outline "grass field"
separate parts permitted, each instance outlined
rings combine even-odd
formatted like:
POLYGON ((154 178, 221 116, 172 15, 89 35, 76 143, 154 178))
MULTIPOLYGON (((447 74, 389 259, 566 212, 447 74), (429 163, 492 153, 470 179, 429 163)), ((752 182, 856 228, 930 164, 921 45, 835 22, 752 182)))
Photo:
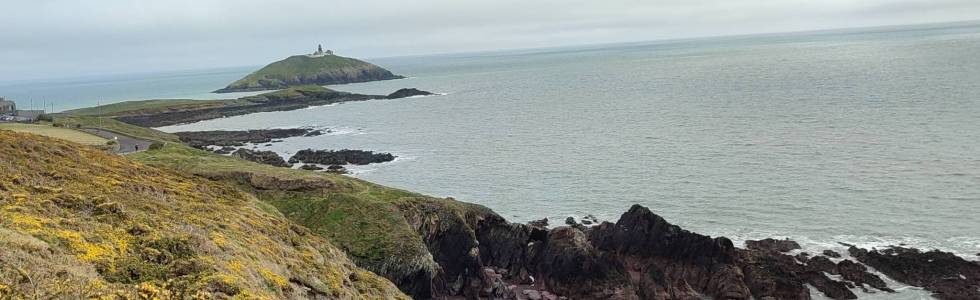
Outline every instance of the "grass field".
POLYGON ((45 125, 14 123, 0 123, 0 130, 8 130, 18 132, 35 134, 69 141, 87 145, 104 145, 109 141, 101 137, 84 132, 76 130, 45 125))
POLYGON ((55 116, 55 123, 71 127, 78 126, 93 128, 99 128, 112 131, 130 136, 154 141, 171 142, 179 141, 179 138, 175 135, 148 128, 133 125, 122 122, 110 117, 88 116, 75 116, 59 114, 55 116))
POLYGON ((210 107, 222 105, 225 100, 200 100, 178 99, 166 99, 164 100, 151 100, 129 101, 116 103, 93 107, 65 111, 64 114, 76 116, 113 116, 126 113, 145 111, 155 111, 165 109, 189 109, 210 107))

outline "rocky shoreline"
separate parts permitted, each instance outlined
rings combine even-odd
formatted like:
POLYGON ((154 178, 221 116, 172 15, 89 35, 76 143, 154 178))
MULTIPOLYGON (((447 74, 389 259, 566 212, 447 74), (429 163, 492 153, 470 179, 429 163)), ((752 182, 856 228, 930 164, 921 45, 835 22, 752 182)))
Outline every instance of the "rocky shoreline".
POLYGON ((243 115, 260 112, 287 111, 316 106, 355 101, 363 101, 375 99, 395 99, 420 95, 431 95, 432 93, 414 89, 401 89, 388 95, 367 95, 335 91, 317 86, 301 86, 279 91, 236 99, 221 105, 180 109, 153 111, 135 111, 114 117, 121 122, 143 127, 159 127, 196 122, 226 117, 243 115))
POLYGON ((178 132, 174 133, 183 142, 195 148, 203 149, 209 146, 229 147, 230 146, 243 146, 248 143, 254 144, 269 143, 275 140, 292 137, 307 136, 318 136, 330 131, 311 128, 291 128, 289 129, 268 129, 237 131, 226 131, 222 130, 208 131, 178 132))
POLYGON ((393 161, 397 157, 390 153, 379 153, 371 151, 346 149, 338 150, 319 150, 307 149, 299 151, 287 161, 273 151, 239 148, 251 144, 271 143, 284 138, 318 136, 331 131, 328 129, 298 128, 288 129, 269 129, 238 131, 226 131, 222 130, 212 131, 179 132, 175 133, 181 141, 193 147, 214 152, 218 154, 229 155, 250 161, 274 166, 291 168, 295 164, 302 163, 299 169, 314 171, 322 171, 342 174, 349 173, 343 165, 363 165, 393 161))
POLYGON ((796 241, 771 239, 748 241, 743 249, 724 237, 715 238, 690 232, 668 222, 645 207, 635 205, 615 223, 605 222, 590 228, 579 223, 550 229, 541 226, 509 223, 489 210, 477 213, 447 214, 437 207, 423 202, 403 207, 402 211, 421 236, 439 267, 426 274, 410 273, 401 278, 386 276, 407 293, 418 299, 694 299, 811 299, 809 285, 830 299, 856 299, 855 289, 871 293, 891 293, 895 292, 871 268, 899 282, 925 288, 941 299, 980 299, 980 265, 941 251, 920 252, 914 249, 899 247, 866 250, 851 246, 850 255, 858 261, 840 258, 840 254, 830 251, 815 255, 789 252, 800 249, 796 241))
MULTIPOLYGON (((923 251, 899 246, 880 249, 863 249, 851 246, 845 255, 829 250, 813 253, 801 252, 799 243, 784 239, 749 240, 741 247, 725 237, 711 237, 688 231, 670 223, 645 207, 635 205, 614 223, 600 221, 590 215, 578 219, 569 217, 560 227, 549 228, 548 220, 533 221, 526 224, 511 224, 488 208, 458 210, 445 202, 420 199, 398 204, 398 210, 423 242, 433 264, 408 263, 398 260, 377 266, 367 264, 361 265, 393 281, 402 291, 417 299, 511 299, 515 300, 598 299, 789 299, 811 299, 811 293, 819 293, 831 299, 857 299, 860 293, 895 293, 883 276, 908 285, 921 287, 940 299, 980 299, 980 264, 940 251, 923 251)), ((303 162, 301 169, 323 171, 319 165, 331 165, 330 171, 336 172, 340 165, 376 163, 395 159, 392 154, 355 150, 328 151, 307 149, 300 151, 287 162, 273 152, 239 149, 234 156, 281 167, 303 162)), ((314 129, 293 129, 288 131, 218 132, 195 135, 194 140, 229 143, 263 141, 286 135, 299 136, 312 133, 314 129)), ((447 198, 447 203, 460 203, 447 198)))

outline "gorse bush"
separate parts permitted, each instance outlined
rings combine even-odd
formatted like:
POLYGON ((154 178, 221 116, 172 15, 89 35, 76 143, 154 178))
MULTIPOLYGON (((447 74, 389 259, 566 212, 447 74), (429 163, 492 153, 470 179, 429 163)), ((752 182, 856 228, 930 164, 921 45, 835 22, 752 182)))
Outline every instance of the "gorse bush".
POLYGON ((276 211, 258 201, 255 196, 232 185, 137 163, 121 156, 66 142, 28 134, 0 131, 0 215, 0 299, 288 299, 311 298, 350 299, 407 299, 391 282, 357 267, 338 249, 325 239, 285 219, 276 211))

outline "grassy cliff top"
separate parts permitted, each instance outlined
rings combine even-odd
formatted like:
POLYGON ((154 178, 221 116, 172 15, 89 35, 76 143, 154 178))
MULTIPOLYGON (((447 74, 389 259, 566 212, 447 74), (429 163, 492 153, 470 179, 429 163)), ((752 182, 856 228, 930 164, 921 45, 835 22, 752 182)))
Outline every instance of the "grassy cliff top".
POLYGON ((250 91, 276 89, 292 86, 307 84, 325 85, 404 78, 393 74, 389 71, 376 65, 357 59, 333 55, 316 56, 296 55, 270 64, 230 84, 225 88, 215 92, 250 91))
POLYGON ((63 114, 78 116, 114 116, 137 113, 147 111, 156 111, 168 109, 188 109, 210 107, 220 105, 227 100, 202 100, 180 99, 160 99, 158 100, 150 100, 128 101, 115 103, 92 107, 64 111, 63 114))
POLYGON ((233 99, 205 100, 179 99, 160 99, 127 101, 92 107, 70 110, 59 113, 58 116, 84 117, 113 117, 135 115, 153 114, 171 111, 178 111, 195 110, 229 106, 240 106, 277 99, 322 94, 341 93, 324 87, 315 85, 300 85, 256 95, 233 99))
POLYGON ((350 299, 407 299, 390 282, 354 265, 342 252, 325 239, 286 219, 273 207, 233 185, 147 165, 80 145, 44 137, 0 130, 0 194, 0 294, 31 299, 112 297, 154 299, 221 298, 252 299, 320 297, 350 299))
POLYGON ((55 123, 69 127, 100 128, 135 137, 154 141, 173 142, 180 141, 175 135, 119 121, 119 117, 161 114, 176 112, 201 111, 212 109, 249 106, 287 99, 292 99, 306 97, 328 97, 335 94, 346 94, 315 85, 302 85, 266 93, 234 99, 210 100, 166 99, 152 100, 128 101, 81 109, 70 110, 55 114, 55 123))
POLYGON ((329 239, 343 249, 361 266, 376 271, 398 271, 383 269, 407 265, 434 267, 424 243, 398 210, 398 203, 427 197, 419 194, 383 186, 347 176, 312 171, 289 169, 251 162, 228 156, 219 155, 188 147, 182 144, 170 143, 162 149, 130 154, 128 157, 146 164, 175 170, 183 174, 191 174, 239 185, 255 194, 258 198, 274 206, 288 218, 329 239))
POLYGON ((423 270, 435 273, 439 267, 417 228, 417 216, 422 213, 405 210, 412 207, 438 207, 438 219, 453 220, 443 215, 493 214, 482 206, 446 199, 435 198, 403 190, 383 186, 347 176, 327 173, 276 167, 215 154, 178 144, 172 143, 161 149, 129 154, 128 157, 146 164, 176 170, 183 174, 192 174, 240 186, 275 208, 289 219, 326 238, 342 249, 359 266, 395 281, 423 270))
POLYGON ((105 146, 109 140, 89 133, 73 129, 53 126, 49 124, 35 124, 13 123, 0 123, 0 130, 8 130, 16 132, 29 133, 70 141, 84 145, 97 146, 105 146))

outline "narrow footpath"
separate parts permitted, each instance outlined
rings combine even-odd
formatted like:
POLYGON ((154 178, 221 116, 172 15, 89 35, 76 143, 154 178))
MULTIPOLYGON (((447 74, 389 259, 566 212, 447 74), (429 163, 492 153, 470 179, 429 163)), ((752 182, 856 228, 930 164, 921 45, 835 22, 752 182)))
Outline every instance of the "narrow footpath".
POLYGON ((105 130, 93 128, 86 128, 81 130, 98 136, 112 140, 116 140, 119 146, 119 147, 115 152, 119 154, 124 154, 143 151, 147 150, 152 143, 152 141, 137 138, 105 130))

